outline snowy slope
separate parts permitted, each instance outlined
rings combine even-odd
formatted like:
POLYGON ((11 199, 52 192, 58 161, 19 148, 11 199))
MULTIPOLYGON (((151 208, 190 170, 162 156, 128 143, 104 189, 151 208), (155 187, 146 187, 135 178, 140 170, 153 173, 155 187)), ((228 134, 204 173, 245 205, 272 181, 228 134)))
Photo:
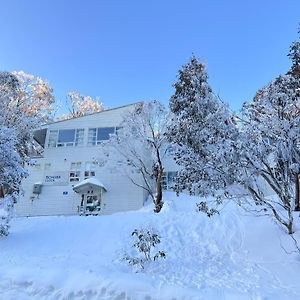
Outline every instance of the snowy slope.
POLYGON ((177 197, 169 192, 165 206, 160 214, 153 214, 151 204, 139 211, 115 214, 110 216, 70 217, 44 217, 15 219, 12 223, 11 235, 0 240, 1 245, 0 258, 1 263, 0 276, 0 299, 156 299, 300 299, 300 254, 296 253, 286 254, 282 247, 289 251, 293 248, 290 239, 268 218, 248 216, 243 211, 232 205, 226 205, 220 216, 209 218, 195 211, 195 199, 185 196, 177 197), (130 235, 133 230, 142 226, 154 227, 162 237, 160 248, 167 252, 167 259, 147 265, 144 271, 138 272, 120 259, 125 252, 131 252, 132 239, 130 235))

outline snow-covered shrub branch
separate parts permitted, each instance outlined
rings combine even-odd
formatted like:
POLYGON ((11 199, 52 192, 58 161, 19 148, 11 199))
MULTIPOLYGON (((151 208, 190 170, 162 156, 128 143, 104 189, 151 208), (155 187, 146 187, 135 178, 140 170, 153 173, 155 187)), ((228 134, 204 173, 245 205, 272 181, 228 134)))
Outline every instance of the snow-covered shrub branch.
POLYGON ((166 252, 161 250, 153 254, 154 249, 157 245, 161 243, 161 237, 152 229, 141 228, 139 229, 135 229, 131 234, 135 239, 133 246, 135 248, 139 255, 134 257, 127 254, 122 258, 129 263, 129 265, 135 266, 139 266, 140 268, 144 269, 145 264, 150 262, 155 261, 161 258, 166 259, 166 252))

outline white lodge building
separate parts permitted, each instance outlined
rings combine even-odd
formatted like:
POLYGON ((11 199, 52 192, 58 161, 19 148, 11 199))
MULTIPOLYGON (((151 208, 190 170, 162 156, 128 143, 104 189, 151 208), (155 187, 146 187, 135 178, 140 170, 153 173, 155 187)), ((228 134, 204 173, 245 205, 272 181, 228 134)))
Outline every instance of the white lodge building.
MULTIPOLYGON (((113 133, 120 124, 124 113, 134 108, 134 104, 125 106, 71 119, 51 123, 34 132, 34 138, 43 148, 43 154, 31 158, 34 162, 29 168, 29 176, 23 181, 23 194, 16 205, 16 216, 68 215, 108 214, 116 212, 140 209, 148 196, 142 188, 136 186, 121 172, 114 172, 107 168, 95 164, 95 160, 99 154, 100 149, 99 145, 105 140, 109 139, 109 135, 113 133)), ((174 178, 174 172, 166 172, 163 181, 163 187, 168 190, 174 178)), ((171 160, 165 164, 166 170, 176 170, 175 163, 171 160)))

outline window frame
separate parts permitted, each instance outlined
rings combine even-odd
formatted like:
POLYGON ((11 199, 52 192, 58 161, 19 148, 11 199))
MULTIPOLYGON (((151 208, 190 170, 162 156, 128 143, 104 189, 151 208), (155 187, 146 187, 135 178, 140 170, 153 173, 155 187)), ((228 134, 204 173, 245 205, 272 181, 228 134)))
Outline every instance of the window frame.
POLYGON ((87 178, 95 177, 96 175, 96 164, 93 162, 88 161, 86 162, 85 162, 84 179, 89 179, 87 178), (88 171, 87 165, 90 164, 89 170, 88 171))
POLYGON ((75 182, 79 182, 81 177, 81 171, 82 163, 80 162, 71 162, 71 165, 69 173, 69 182, 71 183, 75 182))
POLYGON ((116 134, 117 130, 119 127, 113 126, 109 126, 111 127, 92 127, 88 128, 88 138, 87 145, 90 146, 95 146, 100 145, 104 142, 109 140, 110 136, 111 135, 116 134), (103 130, 104 129, 109 129, 113 128, 113 132, 111 133, 109 133, 109 138, 107 139, 99 139, 99 131, 103 130), (93 134, 91 134, 92 129, 94 131, 96 132, 93 134))
POLYGON ((163 174, 161 180, 162 189, 166 191, 171 190, 173 190, 174 185, 175 181, 174 179, 175 179, 178 174, 178 172, 176 171, 166 171, 168 172, 163 172, 163 174))
POLYGON ((59 129, 49 130, 49 134, 48 141, 47 146, 48 144, 48 148, 55 148, 66 147, 83 146, 84 144, 84 137, 85 129, 83 128, 76 128, 74 129, 59 129), (59 136, 60 132, 65 131, 72 131, 70 130, 74 130, 74 137, 73 141, 63 142, 59 142, 59 136))

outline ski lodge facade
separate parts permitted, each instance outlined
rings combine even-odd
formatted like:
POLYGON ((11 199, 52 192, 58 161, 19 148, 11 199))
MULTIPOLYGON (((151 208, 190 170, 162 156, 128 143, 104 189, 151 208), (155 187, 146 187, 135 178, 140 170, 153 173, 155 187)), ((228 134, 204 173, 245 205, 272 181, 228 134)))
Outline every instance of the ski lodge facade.
MULTIPOLYGON (((128 177, 119 172, 113 171, 104 166, 95 163, 103 141, 108 140, 110 135, 114 133, 120 124, 125 113, 133 109, 135 104, 125 106, 71 119, 54 122, 46 125, 34 132, 34 139, 43 149, 43 153, 32 158, 32 163, 28 168, 29 175, 24 181, 22 186, 24 192, 16 205, 16 216, 68 215, 98 215, 138 209, 142 207, 148 196, 145 190, 133 184, 128 177)), ((165 175, 162 182, 164 189, 169 189, 173 183, 177 168, 173 159, 167 158, 165 162, 165 175)), ((136 174, 141 177, 136 179, 142 184, 141 175, 136 174)))

